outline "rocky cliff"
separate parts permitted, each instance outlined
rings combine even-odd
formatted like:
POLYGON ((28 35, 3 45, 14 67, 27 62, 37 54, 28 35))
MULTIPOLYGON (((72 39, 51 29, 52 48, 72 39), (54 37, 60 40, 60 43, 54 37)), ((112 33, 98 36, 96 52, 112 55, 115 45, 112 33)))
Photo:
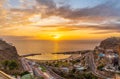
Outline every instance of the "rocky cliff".
POLYGON ((19 55, 17 53, 15 46, 14 46, 10 44, 5 42, 6 41, 0 40, 0 60, 7 60, 5 59, 10 60, 8 59, 13 60, 18 60, 19 55))
POLYGON ((16 46, 14 46, 11 44, 10 44, 3 40, 0 40, 0 69, 9 74, 12 74, 17 72, 18 73, 19 73, 23 70, 22 67, 21 63, 19 59, 19 56, 15 47, 16 46), (2 63, 6 61, 15 61, 17 63, 18 67, 17 69, 12 70, 4 69, 4 65, 2 63))
POLYGON ((110 37, 112 38, 108 38, 104 40, 100 43, 99 47, 107 51, 112 51, 110 50, 115 51, 120 55, 120 37, 110 37))
POLYGON ((100 43, 100 47, 106 49, 114 49, 119 48, 120 44, 120 37, 110 37, 112 38, 108 38, 104 40, 100 43))

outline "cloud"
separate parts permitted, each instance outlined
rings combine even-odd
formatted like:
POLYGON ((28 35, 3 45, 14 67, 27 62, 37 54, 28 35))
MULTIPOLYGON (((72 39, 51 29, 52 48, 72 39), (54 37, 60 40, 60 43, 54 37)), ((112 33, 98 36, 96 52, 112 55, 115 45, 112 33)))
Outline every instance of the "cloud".
MULTIPOLYGON (((115 23, 113 24, 113 23, 112 24, 100 24, 100 25, 93 25, 91 26, 91 25, 81 26, 81 25, 77 25, 77 27, 78 29, 92 29, 97 31, 105 31, 103 33, 105 33, 105 32, 108 33, 108 32, 117 32, 117 33, 120 33, 120 24, 115 24, 115 23)), ((100 33, 100 32, 97 32, 100 33)), ((101 33, 102 33, 102 32, 101 33)))
POLYGON ((50 8, 51 9, 56 8, 56 3, 52 0, 35 0, 37 1, 39 5, 46 6, 46 8, 50 8))
POLYGON ((28 16, 30 15, 22 12, 16 11, 11 11, 3 5, 7 5, 7 3, 3 2, 2 3, 0 2, 1 7, 0 10, 1 11, 0 14, 0 25, 1 27, 0 28, 7 28, 15 26, 15 27, 21 25, 25 25, 28 21, 27 20, 27 16, 28 16))
MULTIPOLYGON (((40 18, 47 18, 53 16, 58 16, 63 18, 70 19, 76 21, 82 20, 86 20, 90 19, 92 21, 96 21, 96 18, 101 21, 102 20, 107 20, 105 19, 109 17, 113 18, 111 17, 116 17, 120 16, 120 6, 117 5, 119 5, 119 1, 113 0, 107 2, 103 4, 101 4, 91 8, 86 8, 80 9, 82 8, 72 9, 70 5, 66 5, 60 6, 58 7, 56 3, 55 4, 54 0, 31 0, 31 2, 23 0, 22 1, 20 6, 24 7, 22 8, 9 8, 10 10, 9 14, 12 14, 10 15, 6 14, 13 19, 16 18, 17 18, 18 23, 22 18, 23 21, 22 22, 26 22, 29 18, 30 17, 35 15, 38 14, 42 17, 40 18), (35 4, 30 4, 33 3, 35 4)), ((21 24, 21 22, 19 23, 21 24)), ((29 21, 28 22, 29 24, 29 21)))
POLYGON ((29 38, 29 40, 33 38, 32 36, 14 36, 10 35, 12 36, 8 35, 10 36, 7 35, 5 36, 0 36, 0 38, 2 38, 6 40, 28 40, 29 38))
POLYGON ((52 26, 51 28, 49 27, 44 28, 46 29, 41 29, 41 31, 46 32, 52 31, 53 32, 66 32, 73 31, 80 30, 80 29, 73 27, 62 26, 64 25, 60 26, 55 27, 57 26, 52 26), (54 28, 52 28, 52 27, 53 27, 54 28))
POLYGON ((58 8, 53 0, 36 0, 38 3, 37 7, 38 6, 44 6, 43 10, 44 8, 43 16, 47 16, 45 15, 50 16, 55 15, 60 16, 66 18, 73 19, 77 19, 83 17, 91 17, 89 18, 97 16, 105 17, 120 16, 120 6, 118 6, 120 2, 120 1, 116 0, 108 1, 106 3, 102 4, 96 6, 91 8, 87 8, 79 9, 80 8, 76 9, 72 9, 70 6, 70 5, 63 6, 59 7, 58 8))
POLYGON ((59 24, 64 24, 70 22, 70 21, 71 20, 67 19, 57 16, 50 16, 52 17, 42 19, 40 15, 34 15, 36 16, 32 16, 32 17, 28 19, 32 22, 34 22, 30 25, 43 26, 56 25, 57 26, 58 25, 59 27, 59 24))
MULTIPOLYGON (((107 1, 106 3, 98 5, 94 7, 90 8, 86 8, 80 9, 82 8, 72 9, 70 5, 65 5, 58 7, 56 3, 55 4, 54 0, 36 0, 36 4, 32 5, 31 4, 31 8, 20 9, 16 8, 18 9, 11 9, 13 12, 14 10, 18 11, 16 10, 20 11, 24 11, 29 13, 30 12, 35 13, 33 12, 41 14, 43 18, 46 18, 50 16, 58 16, 69 19, 77 19, 77 20, 82 18, 83 17, 89 17, 89 19, 92 17, 113 17, 113 16, 115 17, 120 16, 120 6, 118 6, 120 2, 120 1, 115 0, 107 1)), ((35 4, 35 0, 33 1, 35 4)), ((24 7, 26 7, 25 5, 24 7)))
MULTIPOLYGON (((111 32, 111 31, 101 31, 99 32, 93 32, 89 34, 110 34, 111 32)), ((112 32, 113 33, 113 30, 112 32)))
POLYGON ((0 3, 0 24, 1 33, 6 33, 1 30, 5 30, 3 29, 7 28, 9 29, 7 30, 12 30, 8 28, 14 27, 22 27, 20 26, 27 27, 33 26, 36 27, 41 27, 38 29, 42 29, 39 31, 59 31, 63 32, 67 31, 72 31, 81 30, 90 29, 98 31, 96 34, 101 33, 117 32, 118 34, 120 31, 120 10, 120 5, 119 7, 120 1, 116 0, 109 0, 106 2, 102 4, 100 4, 94 7, 88 8, 82 8, 73 9, 70 5, 66 4, 65 6, 63 2, 59 7, 54 1, 55 0, 19 0, 20 4, 19 7, 15 7, 12 5, 7 1, 5 1, 1 0, 0 3), (50 29, 45 29, 47 28, 52 28, 50 29), (13 7, 9 7, 9 5, 11 6, 13 7), (98 32, 101 31, 102 29, 102 32, 98 32), (5 5, 7 6, 4 6, 5 5))

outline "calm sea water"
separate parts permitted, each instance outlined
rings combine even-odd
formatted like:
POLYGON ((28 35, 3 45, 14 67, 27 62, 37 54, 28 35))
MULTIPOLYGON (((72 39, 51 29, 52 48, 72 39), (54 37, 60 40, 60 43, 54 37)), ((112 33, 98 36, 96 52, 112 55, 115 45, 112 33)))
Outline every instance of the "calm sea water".
POLYGON ((29 41, 31 40, 27 41, 24 40, 20 41, 9 41, 11 42, 15 45, 20 56, 21 55, 35 53, 41 53, 42 55, 37 56, 33 56, 29 57, 29 58, 41 60, 47 60, 62 59, 68 57, 70 56, 68 55, 52 55, 51 53, 59 52, 70 51, 76 51, 81 50, 94 49, 95 46, 99 44, 99 42, 97 41, 77 41, 79 40, 73 41, 29 41))

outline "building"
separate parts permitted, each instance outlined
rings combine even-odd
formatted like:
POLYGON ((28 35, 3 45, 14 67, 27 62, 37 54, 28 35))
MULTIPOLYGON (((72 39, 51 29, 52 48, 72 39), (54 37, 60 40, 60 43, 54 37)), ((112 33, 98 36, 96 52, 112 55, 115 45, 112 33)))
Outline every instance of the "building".
POLYGON ((114 54, 114 56, 112 60, 113 67, 115 67, 115 69, 118 69, 119 65, 119 58, 118 54, 114 54))
POLYGON ((69 72, 69 68, 65 67, 62 67, 61 69, 60 67, 61 71, 68 73, 69 72))

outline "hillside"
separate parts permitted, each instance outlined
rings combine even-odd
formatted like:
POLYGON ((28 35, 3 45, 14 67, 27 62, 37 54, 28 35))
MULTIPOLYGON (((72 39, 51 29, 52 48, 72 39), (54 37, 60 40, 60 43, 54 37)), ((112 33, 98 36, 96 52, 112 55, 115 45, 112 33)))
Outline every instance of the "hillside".
POLYGON ((0 40, 0 60, 6 60, 6 59, 10 60, 8 59, 13 60, 11 59, 15 60, 18 60, 19 55, 17 53, 15 46, 13 46, 9 44, 2 40, 0 40))
POLYGON ((119 47, 120 45, 120 37, 110 37, 112 38, 108 38, 104 40, 100 43, 100 47, 106 49, 115 49, 119 47))
POLYGON ((116 51, 120 54, 120 37, 110 37, 112 38, 108 38, 102 41, 99 46, 100 47, 104 49, 112 49, 116 51))
POLYGON ((0 40, 0 68, 3 72, 4 71, 9 74, 18 73, 22 71, 23 70, 21 64, 20 60, 19 59, 19 54, 18 56, 17 51, 15 47, 16 46, 14 46, 11 44, 10 44, 3 40, 0 40), (17 67, 15 69, 14 65, 15 67, 17 63, 17 67), (9 67, 11 68, 8 68, 9 67))

